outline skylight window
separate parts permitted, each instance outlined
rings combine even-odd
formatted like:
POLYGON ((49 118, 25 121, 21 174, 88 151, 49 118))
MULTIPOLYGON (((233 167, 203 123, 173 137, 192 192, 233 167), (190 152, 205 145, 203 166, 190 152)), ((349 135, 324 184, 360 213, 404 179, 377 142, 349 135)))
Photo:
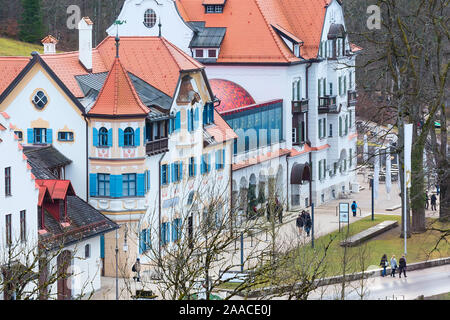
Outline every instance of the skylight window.
POLYGON ((223 13, 223 5, 206 5, 205 7, 206 13, 223 13))

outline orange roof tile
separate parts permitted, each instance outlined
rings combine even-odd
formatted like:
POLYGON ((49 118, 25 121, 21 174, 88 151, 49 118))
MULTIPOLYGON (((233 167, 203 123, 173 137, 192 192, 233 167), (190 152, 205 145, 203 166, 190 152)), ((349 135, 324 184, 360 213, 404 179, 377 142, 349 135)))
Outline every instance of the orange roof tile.
POLYGON ((207 127, 206 130, 217 142, 221 143, 238 137, 236 133, 234 131, 227 123, 219 114, 215 109, 214 112, 214 123, 215 125, 207 127))
POLYGON ((46 36, 43 40, 42 38, 41 43, 52 43, 57 44, 59 41, 51 35, 46 36))
POLYGON ((30 61, 32 57, 0 57, 0 68, 2 75, 0 78, 0 94, 6 89, 19 74, 30 61))
POLYGON ((52 199, 54 200, 56 199, 61 200, 65 199, 65 198, 67 194, 74 195, 75 195, 75 193, 72 186, 70 181, 68 180, 41 180, 40 179, 36 180, 37 185, 38 183, 39 189, 39 198, 41 198, 41 188, 44 187, 47 189, 52 199))
POLYGON ((320 40, 326 9, 331 0, 243 0, 228 0, 222 14, 206 14, 204 9, 202 0, 175 0, 180 13, 186 21, 205 21, 205 27, 227 27, 226 33, 217 62, 276 63, 287 63, 299 61, 276 32, 271 25, 277 26, 304 42, 301 52, 301 56, 308 59, 317 57, 320 40))
POLYGON ((147 115, 150 111, 140 100, 128 75, 119 58, 115 58, 114 62, 103 86, 94 105, 87 114, 106 115, 147 115))
MULTIPOLYGON (((161 37, 121 37, 120 40, 119 54, 121 62, 126 70, 137 76, 149 84, 168 95, 173 97, 179 79, 180 71, 200 69, 204 68, 204 66, 161 37)), ((97 49, 106 65, 111 65, 116 56, 115 37, 108 37, 103 42, 98 45, 97 49)))

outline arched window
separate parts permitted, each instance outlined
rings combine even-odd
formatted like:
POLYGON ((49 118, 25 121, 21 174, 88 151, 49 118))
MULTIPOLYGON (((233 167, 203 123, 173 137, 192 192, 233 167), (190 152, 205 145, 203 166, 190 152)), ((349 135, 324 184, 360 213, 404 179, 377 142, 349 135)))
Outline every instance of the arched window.
POLYGON ((99 131, 99 145, 102 146, 107 146, 108 144, 108 131, 105 127, 101 127, 99 131))
POLYGON ((89 258, 90 256, 90 250, 91 252, 90 244, 86 244, 85 247, 85 258, 89 258))
POLYGON ((144 25, 148 28, 152 28, 156 23, 156 18, 157 20, 156 14, 153 9, 149 9, 145 11, 144 18, 144 25))
POLYGON ((124 134, 124 146, 134 146, 134 130, 130 127, 129 127, 125 129, 124 134))

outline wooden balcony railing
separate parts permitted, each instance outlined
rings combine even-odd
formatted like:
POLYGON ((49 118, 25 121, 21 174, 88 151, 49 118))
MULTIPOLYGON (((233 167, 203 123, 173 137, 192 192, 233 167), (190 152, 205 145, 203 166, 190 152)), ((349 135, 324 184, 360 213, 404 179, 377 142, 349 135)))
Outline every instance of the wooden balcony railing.
POLYGON ((309 106, 309 99, 301 99, 303 100, 296 101, 292 101, 292 113, 303 113, 308 112, 309 106))
POLYGON ((319 105, 318 109, 319 113, 330 113, 337 112, 336 96, 328 96, 324 97, 319 97, 319 105))
POLYGON ((357 91, 355 90, 348 90, 348 104, 349 106, 353 106, 356 105, 357 101, 357 91))
POLYGON ((147 141, 146 148, 146 154, 150 156, 153 155, 169 151, 168 146, 168 142, 169 138, 163 138, 153 141, 147 141))

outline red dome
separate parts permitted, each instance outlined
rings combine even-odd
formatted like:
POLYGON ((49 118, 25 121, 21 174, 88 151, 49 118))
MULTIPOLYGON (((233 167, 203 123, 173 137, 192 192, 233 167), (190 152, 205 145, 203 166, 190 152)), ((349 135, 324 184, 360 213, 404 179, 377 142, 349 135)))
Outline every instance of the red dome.
POLYGON ((255 100, 251 96, 244 88, 237 84, 228 80, 216 79, 209 80, 211 88, 214 94, 217 98, 221 100, 221 104, 215 109, 220 113, 227 111, 244 107, 250 105, 255 104, 255 100))

